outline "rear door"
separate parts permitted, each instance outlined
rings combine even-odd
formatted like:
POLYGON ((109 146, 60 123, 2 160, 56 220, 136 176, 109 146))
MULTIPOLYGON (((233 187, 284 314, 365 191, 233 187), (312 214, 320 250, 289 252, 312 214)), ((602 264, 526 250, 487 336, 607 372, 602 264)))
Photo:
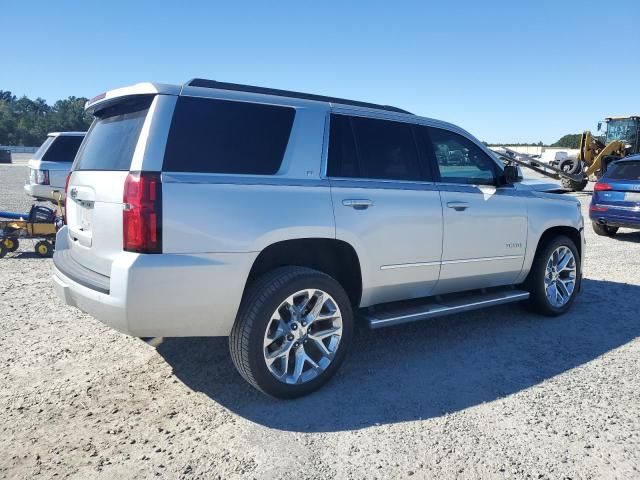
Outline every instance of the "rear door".
POLYGON ((505 285, 513 283, 521 271, 525 254, 528 226, 526 201, 512 185, 498 186, 499 167, 494 160, 469 138, 449 130, 432 127, 420 127, 420 131, 430 145, 443 207, 443 235, 442 264, 439 283, 434 293, 442 294, 451 292, 505 285))
POLYGON ((336 227, 336 237, 354 246, 361 262, 363 283, 362 306, 429 295, 438 280, 442 245, 442 210, 439 193, 423 165, 421 148, 415 136, 414 125, 397 121, 346 115, 332 114, 328 150, 327 175, 330 179, 336 227))
POLYGON ((130 169, 141 170, 143 157, 150 141, 151 119, 150 110, 158 111, 159 96, 139 95, 121 98, 95 113, 96 117, 76 157, 67 191, 66 214, 71 255, 78 263, 103 275, 110 276, 112 263, 116 255, 122 253, 122 242, 123 190, 125 181, 130 169))

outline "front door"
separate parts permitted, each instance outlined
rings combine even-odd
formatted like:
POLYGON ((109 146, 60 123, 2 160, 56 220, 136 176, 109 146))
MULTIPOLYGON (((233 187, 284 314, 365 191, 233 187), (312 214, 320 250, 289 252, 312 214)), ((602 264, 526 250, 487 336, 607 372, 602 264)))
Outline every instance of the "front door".
POLYGON ((442 263, 440 278, 434 293, 442 294, 450 292, 512 284, 521 272, 525 253, 528 227, 526 201, 513 186, 499 186, 498 177, 500 169, 497 163, 474 142, 463 135, 444 129, 424 127, 429 137, 436 169, 436 178, 443 206, 443 240, 442 263))

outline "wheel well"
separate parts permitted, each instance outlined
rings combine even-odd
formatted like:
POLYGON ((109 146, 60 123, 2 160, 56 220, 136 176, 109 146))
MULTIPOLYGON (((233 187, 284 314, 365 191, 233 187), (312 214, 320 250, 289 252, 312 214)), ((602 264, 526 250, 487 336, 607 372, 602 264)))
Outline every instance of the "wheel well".
POLYGON ((247 285, 265 273, 281 266, 302 266, 312 268, 331 276, 342 285, 354 306, 359 305, 362 292, 362 279, 359 259, 353 247, 344 241, 332 239, 323 239, 309 238, 283 241, 270 245, 260 252, 252 267, 247 281, 247 285))
POLYGON ((564 235, 570 238, 574 243, 578 251, 579 256, 582 257, 582 245, 580 233, 576 228, 565 226, 558 226, 550 228, 544 232, 539 241, 537 247, 536 254, 542 246, 543 246, 551 239, 560 235, 564 235))

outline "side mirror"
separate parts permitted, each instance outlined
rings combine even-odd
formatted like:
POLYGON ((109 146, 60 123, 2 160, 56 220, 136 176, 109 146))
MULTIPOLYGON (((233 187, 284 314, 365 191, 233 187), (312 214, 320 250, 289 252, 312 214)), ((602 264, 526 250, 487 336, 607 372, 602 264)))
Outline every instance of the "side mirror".
POLYGON ((511 185, 518 182, 521 178, 519 172, 518 167, 514 165, 506 165, 504 168, 502 178, 503 176, 503 183, 506 185, 511 185))

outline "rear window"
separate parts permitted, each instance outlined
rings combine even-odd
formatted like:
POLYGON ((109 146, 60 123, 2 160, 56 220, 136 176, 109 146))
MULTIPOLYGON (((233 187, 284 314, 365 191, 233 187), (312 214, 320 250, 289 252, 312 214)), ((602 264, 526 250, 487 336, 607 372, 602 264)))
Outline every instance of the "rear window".
POLYGON ((57 136, 41 158, 45 161, 62 162, 72 162, 74 159, 84 137, 82 136, 57 136))
POLYGON ((608 170, 606 175, 608 179, 625 180, 640 180, 640 162, 623 162, 625 163, 620 163, 610 166, 608 170))
POLYGON ((97 112, 93 123, 87 134, 86 140, 77 154, 77 162, 74 170, 128 171, 130 167, 134 151, 153 96, 142 96, 131 98, 97 112))
POLYGON ((208 99, 192 97, 180 97, 177 102, 166 147, 163 167, 163 171, 236 174, 274 174, 279 170, 288 142, 295 114, 294 108, 243 102, 208 99))
POLYGON ((42 157, 49 147, 54 140, 54 136, 48 136, 41 146, 38 149, 35 153, 33 157, 35 159, 41 159, 42 157))

